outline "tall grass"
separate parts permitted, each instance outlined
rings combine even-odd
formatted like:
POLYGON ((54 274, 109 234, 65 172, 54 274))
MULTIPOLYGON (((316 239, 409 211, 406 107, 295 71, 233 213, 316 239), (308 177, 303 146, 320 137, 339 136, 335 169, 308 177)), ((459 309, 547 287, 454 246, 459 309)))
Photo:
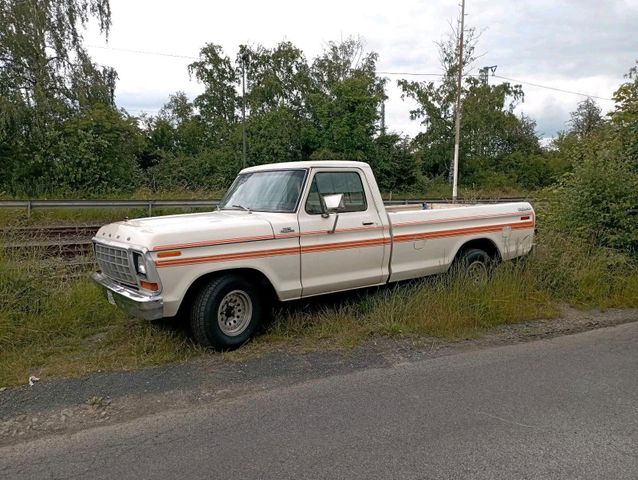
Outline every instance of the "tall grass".
POLYGON ((64 279, 62 265, 35 255, 17 257, 0 254, 0 386, 25 383, 30 373, 45 377, 58 376, 75 376, 101 370, 120 370, 186 359, 200 352, 184 334, 129 318, 121 312, 107 304, 96 287, 92 285, 87 275, 80 278, 64 279))
POLYGON ((490 281, 477 285, 467 278, 457 275, 449 275, 394 285, 364 294, 359 298, 338 303, 334 306, 320 307, 318 311, 296 311, 279 318, 267 334, 274 339, 303 339, 312 341, 326 339, 344 346, 356 344, 368 337, 375 335, 423 335, 453 339, 471 337, 497 325, 534 319, 555 317, 561 313, 547 292, 539 290, 533 282, 524 281, 520 275, 521 269, 509 265, 496 269, 490 281))
POLYGON ((624 256, 605 251, 580 248, 563 239, 555 239, 543 245, 528 258, 499 265, 493 272, 490 280, 483 284, 476 284, 462 275, 446 275, 388 287, 328 306, 320 305, 317 309, 299 310, 279 316, 266 336, 265 340, 297 340, 307 346, 319 340, 343 346, 354 345, 373 335, 396 335, 427 336, 454 339, 473 337, 496 326, 530 320, 555 318, 561 315, 561 305, 566 304, 579 308, 638 307, 638 272, 635 265, 624 256))
MULTIPOLYGON (((446 275, 355 293, 313 300, 307 309, 302 302, 278 311, 265 333, 256 339, 254 351, 267 351, 293 344, 309 349, 355 346, 373 336, 389 336, 436 337, 448 339, 472 338, 498 325, 560 316, 562 303, 582 308, 638 307, 638 271, 634 260, 619 252, 590 246, 558 234, 544 232, 538 240, 539 248, 530 256, 517 262, 503 263, 495 269, 490 280, 477 285, 460 275, 446 275)), ((185 331, 133 319, 108 304, 86 276, 70 279, 63 277, 63 265, 36 252, 28 255, 9 254, 0 250, 0 386, 25 383, 30 373, 46 377, 83 375, 95 371, 122 370, 184 360, 202 354, 204 350, 193 345, 185 331)))

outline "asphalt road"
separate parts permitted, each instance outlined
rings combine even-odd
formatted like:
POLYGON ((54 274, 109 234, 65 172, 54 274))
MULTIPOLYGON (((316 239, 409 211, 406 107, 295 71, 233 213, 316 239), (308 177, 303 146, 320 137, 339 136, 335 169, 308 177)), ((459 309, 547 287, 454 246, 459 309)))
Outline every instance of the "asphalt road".
POLYGON ((530 343, 479 350, 384 368, 370 368, 236 398, 223 404, 143 417, 126 423, 87 430, 71 435, 49 437, 0 449, 0 477, 9 479, 62 478, 109 478, 295 479, 312 478, 374 479, 496 479, 637 479, 638 471, 638 322, 530 343))

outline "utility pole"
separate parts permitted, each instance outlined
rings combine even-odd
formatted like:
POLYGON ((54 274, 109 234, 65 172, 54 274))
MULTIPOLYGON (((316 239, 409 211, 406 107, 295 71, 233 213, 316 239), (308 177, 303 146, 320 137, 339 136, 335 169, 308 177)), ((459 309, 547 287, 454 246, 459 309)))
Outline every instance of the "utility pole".
POLYGON ((453 174, 453 183, 452 202, 456 204, 458 189, 458 167, 459 157, 460 135, 461 100, 461 91, 463 71, 463 54, 464 30, 465 0, 462 0, 461 7, 460 27, 459 38, 459 60, 457 84, 455 115, 455 140, 454 151, 453 174))
POLYGON ((384 135, 386 134, 385 112, 385 102, 381 102, 381 124, 380 126, 381 134, 384 135))
POLYGON ((241 58, 242 58, 242 167, 246 169, 247 163, 247 144, 246 123, 245 125, 246 117, 246 102, 245 95, 246 87, 245 89, 246 79, 246 70, 245 72, 247 58, 247 54, 243 54, 241 58))

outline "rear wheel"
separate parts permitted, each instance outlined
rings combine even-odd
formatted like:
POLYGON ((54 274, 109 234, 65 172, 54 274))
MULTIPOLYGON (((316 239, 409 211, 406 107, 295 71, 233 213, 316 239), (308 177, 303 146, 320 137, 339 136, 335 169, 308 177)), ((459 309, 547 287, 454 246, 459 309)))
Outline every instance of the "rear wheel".
POLYGON ((458 258, 455 267, 456 272, 466 277, 471 282, 477 284, 483 283, 487 281, 489 277, 490 270, 492 266, 493 262, 492 258, 484 251, 480 249, 473 248, 462 252, 458 258))
POLYGON ((239 275, 226 275, 212 280, 203 286, 196 296, 191 310, 190 323, 192 332, 195 339, 199 344, 221 350, 230 350, 241 346, 253 335, 261 320, 263 309, 263 303, 258 292, 251 282, 239 275))

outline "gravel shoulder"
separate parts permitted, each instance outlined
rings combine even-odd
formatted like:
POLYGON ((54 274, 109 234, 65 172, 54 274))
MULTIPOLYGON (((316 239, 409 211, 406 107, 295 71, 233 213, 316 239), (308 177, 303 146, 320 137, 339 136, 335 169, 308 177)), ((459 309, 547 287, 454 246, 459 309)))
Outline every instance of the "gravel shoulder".
POLYGON ((477 339, 452 342, 431 338, 374 338, 352 350, 326 350, 315 352, 278 351, 239 361, 225 355, 212 355, 190 362, 125 372, 95 374, 81 379, 43 380, 30 387, 26 386, 0 390, 0 446, 16 444, 47 436, 74 432, 100 425, 118 424, 151 414, 198 405, 213 405, 227 402, 245 395, 370 368, 390 368, 394 366, 483 348, 531 341, 638 321, 638 309, 612 309, 605 311, 582 311, 566 308, 562 318, 502 326, 477 339))

